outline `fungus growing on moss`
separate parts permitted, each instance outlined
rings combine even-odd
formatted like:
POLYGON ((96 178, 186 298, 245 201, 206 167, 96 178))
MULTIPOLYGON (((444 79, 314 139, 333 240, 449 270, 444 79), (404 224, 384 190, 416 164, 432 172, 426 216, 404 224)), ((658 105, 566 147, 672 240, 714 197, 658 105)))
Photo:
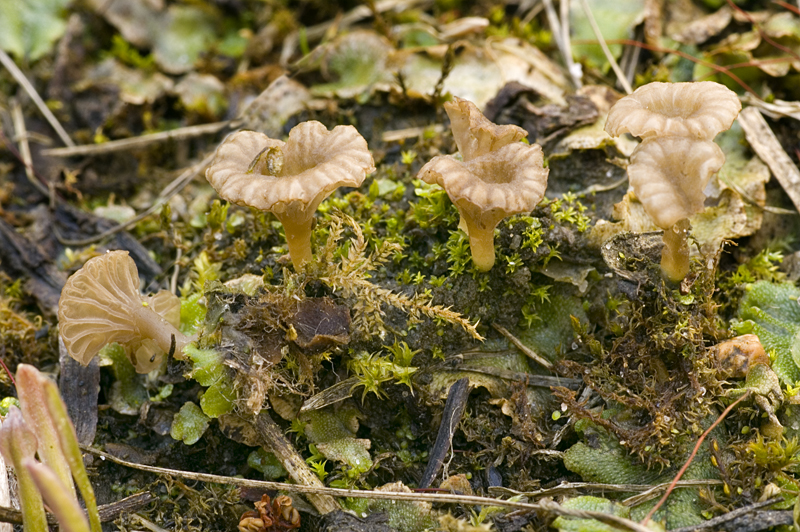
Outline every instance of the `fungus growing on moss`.
POLYGON ((690 227, 688 217, 703 210, 705 197, 703 191, 714 173, 720 169, 725 161, 724 152, 711 140, 720 132, 729 129, 742 106, 734 92, 715 82, 698 82, 693 83, 652 83, 639 88, 632 94, 621 99, 610 109, 605 129, 613 137, 627 132, 643 138, 642 143, 632 153, 628 170, 630 184, 646 211, 659 227, 664 229, 661 269, 667 278, 676 282, 681 280, 689 273, 689 250, 687 240, 690 227))
POLYGON ((214 160, 206 171, 206 177, 222 198, 230 202, 272 212, 283 224, 292 261, 296 269, 312 258, 310 238, 313 216, 320 203, 336 189, 343 186, 359 187, 367 175, 375 170, 374 162, 363 137, 351 126, 336 126, 330 132, 320 122, 308 121, 293 127, 286 143, 253 131, 238 131, 228 136, 218 148, 214 160))
POLYGON ((524 129, 511 125, 498 126, 486 119, 474 104, 466 100, 455 98, 453 102, 444 103, 444 107, 450 118, 454 138, 464 161, 449 155, 435 157, 420 169, 418 177, 428 183, 435 183, 443 187, 461 215, 460 227, 466 231, 469 237, 473 262, 478 270, 489 271, 495 262, 494 229, 501 220, 514 214, 529 212, 540 202, 545 192, 549 170, 543 167, 544 158, 541 147, 517 142, 527 135, 524 129))
POLYGON ((109 343, 116 342, 126 347, 138 372, 145 373, 158 366, 165 352, 182 357, 182 351, 192 340, 177 329, 180 317, 180 301, 172 294, 161 292, 151 298, 144 298, 140 295, 138 271, 135 264, 126 251, 113 251, 89 260, 83 267, 70 277, 62 291, 59 303, 59 330, 69 354, 83 365, 87 365, 103 346, 109 343))

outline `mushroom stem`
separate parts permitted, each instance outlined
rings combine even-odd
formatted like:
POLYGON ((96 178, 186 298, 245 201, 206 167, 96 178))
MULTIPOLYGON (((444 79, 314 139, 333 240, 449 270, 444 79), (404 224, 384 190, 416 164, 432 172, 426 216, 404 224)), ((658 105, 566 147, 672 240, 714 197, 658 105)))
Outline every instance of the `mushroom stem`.
POLYGON ((495 262, 494 235, 494 226, 488 228, 484 228, 470 221, 467 217, 462 217, 462 222, 466 224, 470 245, 473 262, 476 268, 481 271, 489 271, 493 266, 495 262))
POLYGON ((159 348, 166 353, 170 353, 177 358, 184 358, 182 353, 184 348, 193 340, 183 334, 165 319, 148 306, 143 305, 134 311, 134 319, 139 333, 146 338, 150 338, 155 341, 159 348))
POLYGON ((690 268, 688 243, 687 239, 690 228, 690 224, 688 219, 682 219, 677 222, 671 227, 665 230, 663 237, 664 247, 662 251, 661 269, 665 277, 674 282, 678 282, 684 279, 689 272, 690 268))
POLYGON ((312 261, 311 238, 311 230, 313 217, 298 220, 285 215, 277 215, 284 228, 290 257, 295 268, 298 272, 303 264, 312 261))

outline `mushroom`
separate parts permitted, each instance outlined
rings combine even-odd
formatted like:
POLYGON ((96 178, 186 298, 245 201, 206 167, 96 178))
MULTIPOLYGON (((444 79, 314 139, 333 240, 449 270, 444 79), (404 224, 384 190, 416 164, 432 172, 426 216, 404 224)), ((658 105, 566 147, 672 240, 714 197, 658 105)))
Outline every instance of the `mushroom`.
POLYGON ((652 83, 639 88, 632 94, 621 99, 610 109, 605 129, 613 137, 627 132, 644 138, 631 155, 628 174, 631 187, 654 222, 664 230, 661 269, 666 278, 676 282, 682 280, 688 273, 690 268, 687 238, 690 227, 688 217, 703 210, 705 197, 703 191, 714 173, 720 170, 725 161, 724 153, 712 140, 719 132, 729 129, 741 108, 738 98, 732 91, 715 82, 697 82, 693 83, 652 83))
POLYGON ((59 330, 69 354, 83 365, 87 365, 103 346, 116 341, 126 347, 138 372, 145 373, 160 365, 164 352, 181 356, 182 351, 192 340, 177 329, 180 317, 180 302, 176 296, 164 291, 151 298, 143 298, 138 291, 139 281, 137 267, 126 251, 113 251, 91 259, 67 280, 60 297, 58 314, 59 330))
POLYGON ((703 82, 671 83, 654 82, 640 87, 631 94, 617 101, 609 111, 605 127, 605 131, 614 138, 625 133, 644 138, 655 136, 677 136, 707 140, 711 140, 719 133, 729 129, 741 109, 741 104, 735 93, 719 83, 707 81, 703 82))
POLYGON ((435 157, 421 168, 418 177, 428 183, 435 183, 443 187, 461 215, 460 227, 468 233, 474 266, 481 271, 489 271, 495 262, 494 229, 501 220, 513 214, 529 212, 540 202, 545 192, 549 170, 543 167, 543 153, 540 146, 517 142, 527 135, 524 129, 511 125, 499 126, 487 120, 472 102, 454 97, 454 101, 445 103, 444 107, 450 118, 454 138, 464 161, 449 155, 435 157))
POLYGON ((238 131, 228 136, 218 148, 214 160, 206 171, 206 177, 222 198, 232 203, 249 206, 274 213, 284 227, 290 256, 296 269, 312 259, 310 238, 313 216, 320 203, 336 189, 342 186, 359 187, 368 173, 375 171, 374 162, 363 137, 351 126, 336 126, 330 132, 318 121, 308 121, 293 127, 286 143, 253 131, 238 131))

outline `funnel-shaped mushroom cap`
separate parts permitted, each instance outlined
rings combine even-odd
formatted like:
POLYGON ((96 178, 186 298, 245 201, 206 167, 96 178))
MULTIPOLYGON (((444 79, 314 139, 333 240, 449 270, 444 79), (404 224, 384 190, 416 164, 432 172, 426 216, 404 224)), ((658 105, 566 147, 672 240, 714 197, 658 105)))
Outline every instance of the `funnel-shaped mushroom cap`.
POLYGON ((228 136, 219 147, 214 160, 206 172, 206 177, 221 197, 233 203, 250 206, 265 211, 309 219, 323 200, 337 188, 342 186, 359 187, 367 174, 375 171, 374 162, 364 139, 353 126, 337 126, 329 131, 318 121, 307 121, 293 128, 286 143, 253 131, 238 131, 228 136))
POLYGON ((59 331, 70 354, 83 365, 87 365, 103 346, 112 342, 126 343, 137 338, 132 309, 143 304, 138 290, 139 278, 135 264, 126 251, 112 251, 101 256, 90 259, 84 266, 69 278, 61 293, 58 312, 59 331))
POLYGON ((653 82, 640 87, 633 93, 621 99, 610 109, 604 131, 615 137, 627 132, 635 136, 645 138, 655 136, 682 136, 711 141, 718 133, 729 129, 741 109, 741 104, 735 93, 719 83, 707 82, 668 83, 653 82))
POLYGON ((467 162, 459 161, 451 156, 437 156, 421 168, 418 177, 428 183, 436 183, 444 188, 463 216, 469 218, 481 228, 492 229, 504 218, 514 214, 532 211, 543 197, 547 183, 548 169, 543 168, 543 153, 540 146, 516 143, 508 145, 467 162))
POLYGON ((721 168, 725 161, 724 153, 715 143, 682 137, 666 137, 662 138, 647 138, 639 145, 632 156, 628 169, 629 181, 641 203, 658 226, 666 230, 677 222, 703 210, 705 197, 703 192, 713 174, 721 168))
POLYGON ((527 132, 522 128, 512 125, 498 125, 488 120, 472 102, 454 96, 453 101, 444 103, 444 107, 451 121, 451 127, 455 141, 464 161, 468 161, 512 143, 516 142, 527 136, 527 132))
POLYGON ((543 153, 540 146, 516 142, 525 136, 525 131, 515 126, 497 126, 489 121, 468 101, 457 99, 446 108, 451 119, 454 137, 462 154, 463 162, 451 156, 437 156, 422 167, 417 177, 425 181, 442 186, 458 209, 469 235, 473 262, 478 269, 488 271, 494 264, 493 230, 502 219, 513 214, 532 211, 541 200, 545 192, 549 170, 543 168, 543 153))

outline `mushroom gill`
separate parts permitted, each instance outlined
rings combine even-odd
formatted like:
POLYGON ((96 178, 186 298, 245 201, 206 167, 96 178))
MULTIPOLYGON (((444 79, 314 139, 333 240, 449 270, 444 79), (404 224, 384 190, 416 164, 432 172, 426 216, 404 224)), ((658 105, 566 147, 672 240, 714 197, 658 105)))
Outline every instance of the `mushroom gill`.
POLYGON ((253 131, 238 131, 228 136, 218 148, 214 160, 206 171, 206 178, 222 198, 232 203, 249 206, 274 213, 284 226, 290 255, 296 269, 312 259, 310 238, 313 216, 320 203, 336 189, 342 186, 359 187, 368 173, 375 171, 374 162, 364 139, 353 126, 336 126, 330 132, 320 122, 308 121, 293 127, 286 143, 253 131))
POLYGON ((517 142, 527 134, 524 130, 516 126, 497 126, 484 117, 475 105, 468 101, 456 98, 453 102, 446 103, 445 108, 451 120, 454 137, 462 155, 463 162, 449 155, 435 157, 421 168, 418 177, 428 183, 435 183, 443 187, 461 215, 461 225, 468 233, 473 262, 478 270, 489 271, 495 262, 494 241, 494 229, 501 220, 513 214, 529 212, 542 200, 547 183, 548 170, 543 167, 543 153, 540 146, 517 142))
POLYGON ((177 302, 177 321, 179 322, 179 300, 172 294, 159 293, 149 301, 140 295, 138 271, 135 264, 126 251, 113 251, 91 259, 67 280, 59 301, 59 331, 70 355, 85 366, 108 343, 116 342, 126 347, 138 372, 145 373, 159 365, 165 353, 173 353, 179 356, 184 347, 192 341, 178 330, 175 322, 177 302), (163 312, 169 319, 158 313, 163 312))

